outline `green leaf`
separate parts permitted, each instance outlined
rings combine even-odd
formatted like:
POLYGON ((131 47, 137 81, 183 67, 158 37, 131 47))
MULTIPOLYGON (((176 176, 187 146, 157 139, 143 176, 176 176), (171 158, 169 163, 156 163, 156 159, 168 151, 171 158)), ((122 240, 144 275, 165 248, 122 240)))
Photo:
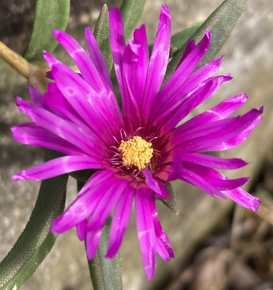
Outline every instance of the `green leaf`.
POLYGON ((30 41, 24 53, 24 56, 27 60, 32 61, 42 59, 43 55, 43 50, 50 52, 52 52, 58 44, 56 39, 52 35, 54 29, 65 30, 67 25, 69 16, 70 8, 70 0, 37 0, 36 2, 35 17, 33 29, 30 41))
MULTIPOLYGON (((211 35, 211 42, 208 51, 198 67, 199 68, 214 59, 215 56, 222 47, 232 31, 237 21, 241 15, 243 11, 245 4, 248 0, 225 0, 208 18, 203 24, 190 38, 193 39, 198 43, 203 37, 205 33, 206 28, 210 29, 211 35)), ((163 84, 168 80, 175 70, 185 50, 186 44, 184 44, 179 51, 178 51, 170 62, 164 79, 163 84)))
POLYGON ((122 278, 121 259, 119 253, 112 259, 106 258, 104 257, 107 251, 109 242, 109 238, 111 222, 111 217, 109 217, 104 226, 97 252, 93 259, 88 261, 91 279, 94 290, 123 290, 122 278))
POLYGON ((171 45, 179 48, 180 49, 190 38, 203 23, 204 22, 200 22, 196 23, 175 34, 171 37, 171 45))
POLYGON ((8 290, 17 289, 24 284, 29 277, 34 273, 36 269, 50 251, 54 244, 57 236, 49 232, 51 224, 51 221, 63 212, 65 200, 66 187, 68 175, 64 175, 42 181, 36 204, 26 227, 9 253, 0 264, 0 290, 8 290))
MULTIPOLYGON (((188 27, 181 31, 175 34, 171 37, 171 41, 170 56, 171 57, 177 53, 177 49, 180 49, 190 38, 203 23, 204 22, 198 22, 193 25, 188 27)), ((153 44, 150 44, 149 47, 149 54, 151 55, 153 47, 153 44)))
POLYGON ((103 5, 101 12, 95 26, 94 35, 98 43, 99 47, 102 52, 104 58, 109 72, 111 71, 113 62, 111 50, 110 45, 109 24, 109 13, 108 8, 106 4, 103 5))
POLYGON ((120 8, 122 15, 123 18, 124 28, 125 39, 127 39, 133 31, 137 24, 137 23, 141 16, 143 11, 146 0, 124 0, 120 8))
MULTIPOLYGON (((105 258, 105 255, 108 249, 110 229, 111 225, 112 218, 110 216, 104 225, 103 231, 100 240, 98 248, 96 254, 93 259, 88 261, 89 269, 93 287, 94 290, 122 290, 123 288, 122 280, 121 259, 118 252, 113 259, 105 258)), ((84 186, 84 182, 79 182, 77 183, 78 187, 78 192, 84 186)))

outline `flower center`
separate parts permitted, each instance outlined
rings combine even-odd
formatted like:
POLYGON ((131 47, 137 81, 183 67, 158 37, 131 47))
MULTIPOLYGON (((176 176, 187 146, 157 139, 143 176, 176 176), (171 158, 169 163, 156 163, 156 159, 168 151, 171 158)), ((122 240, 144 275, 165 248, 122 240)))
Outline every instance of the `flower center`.
POLYGON ((153 149, 151 148, 152 144, 151 142, 148 142, 138 136, 134 136, 134 137, 127 141, 122 140, 120 145, 118 149, 120 153, 121 151, 122 157, 122 162, 127 165, 130 166, 135 166, 140 170, 144 169, 150 161, 153 155, 153 149))

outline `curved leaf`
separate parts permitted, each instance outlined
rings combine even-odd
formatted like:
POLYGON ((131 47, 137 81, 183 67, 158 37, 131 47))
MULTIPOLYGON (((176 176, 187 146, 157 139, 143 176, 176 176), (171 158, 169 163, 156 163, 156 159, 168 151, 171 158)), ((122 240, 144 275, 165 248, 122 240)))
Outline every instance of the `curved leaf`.
POLYGON ((127 39, 133 31, 136 25, 142 14, 146 0, 124 0, 120 8, 122 15, 123 18, 124 28, 125 39, 127 39))
POLYGON ((111 70, 113 62, 111 50, 110 46, 110 42, 109 21, 109 13, 108 8, 106 4, 104 4, 101 11, 95 26, 94 33, 94 35, 105 60, 109 73, 111 70))
POLYGON ((183 30, 175 34, 171 37, 171 45, 179 48, 180 49, 192 36, 196 31, 203 23, 204 22, 199 22, 187 27, 183 30))
MULTIPOLYGON (((108 249, 109 236, 110 232, 111 222, 112 218, 110 216, 106 222, 104 226, 97 251, 93 259, 88 260, 89 269, 93 287, 94 290, 123 290, 122 278, 121 261, 119 254, 119 252, 113 259, 109 259, 104 257, 108 249)), ((79 192, 84 185, 84 182, 78 181, 77 184, 78 190, 79 192)))
POLYGON ((38 60, 43 58, 43 50, 50 52, 52 52, 58 44, 56 39, 52 35, 53 29, 65 30, 67 25, 69 16, 70 8, 70 0, 37 0, 36 2, 35 17, 33 29, 30 41, 24 53, 24 56, 27 60, 32 61, 38 60))
POLYGON ((29 277, 34 273, 36 269, 50 251, 54 244, 57 236, 49 232, 51 221, 59 215, 64 210, 66 187, 68 175, 64 175, 42 181, 36 204, 26 227, 11 250, 1 263, 0 266, 0 290, 8 290, 17 289, 24 284, 29 277))
MULTIPOLYGON (((199 68, 215 58, 215 56, 224 44, 227 39, 232 31, 237 21, 241 15, 243 11, 245 4, 248 0, 225 0, 208 18, 203 24, 190 38, 193 39, 198 43, 203 37, 205 33, 206 28, 210 29, 211 35, 211 43, 207 53, 198 67, 199 68)), ((175 70, 184 52, 186 44, 184 44, 181 48, 175 55, 169 64, 163 83, 164 84, 173 73, 175 70)))
POLYGON ((106 253, 108 248, 109 238, 111 223, 112 218, 110 216, 106 222, 104 226, 100 241, 97 252, 93 259, 88 261, 91 279, 94 290, 122 290, 123 288, 122 278, 121 259, 119 253, 112 259, 106 258, 104 257, 106 253))

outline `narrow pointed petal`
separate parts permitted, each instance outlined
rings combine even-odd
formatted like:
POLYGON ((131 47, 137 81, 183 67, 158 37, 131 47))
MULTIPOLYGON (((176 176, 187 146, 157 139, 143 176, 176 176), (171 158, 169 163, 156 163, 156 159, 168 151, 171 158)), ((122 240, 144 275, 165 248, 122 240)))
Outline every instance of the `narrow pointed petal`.
POLYGON ((47 92, 44 96, 44 103, 48 106, 55 109, 57 112, 61 112, 64 116, 77 125, 89 134, 94 135, 94 133, 92 130, 75 110, 70 104, 64 96, 59 92, 55 92, 55 93, 51 92, 47 92))
POLYGON ((165 199, 170 197, 170 195, 163 182, 160 178, 156 178, 156 180, 160 189, 160 193, 155 192, 155 197, 156 197, 160 199, 165 199))
POLYGON ((170 181, 178 179, 182 176, 183 170, 182 162, 181 161, 181 156, 180 158, 179 154, 174 154, 172 164, 170 168, 170 172, 169 174, 168 181, 170 181))
POLYGON ((154 122, 161 127, 160 133, 163 134, 171 130, 195 108, 207 99, 211 97, 218 89, 223 83, 232 79, 229 75, 224 75, 209 79, 199 85, 194 91, 190 92, 186 100, 179 102, 174 106, 168 106, 163 114, 154 122))
POLYGON ((11 127, 12 134, 14 139, 19 142, 25 144, 43 147, 61 152, 65 154, 74 155, 86 155, 81 149, 61 138, 49 131, 39 126, 34 123, 28 123, 20 125, 11 127))
POLYGON ((156 266, 156 241, 154 225, 150 205, 150 201, 154 199, 153 192, 149 189, 145 188, 141 188, 136 192, 135 199, 136 222, 138 235, 141 250, 144 269, 147 279, 148 280, 152 280, 155 274, 156 266))
POLYGON ((88 232, 87 233, 86 244, 87 256, 88 260, 89 260, 93 259, 96 253, 99 243, 100 239, 103 229, 103 227, 100 228, 94 231, 88 232))
POLYGON ((248 177, 245 177, 237 179, 233 179, 231 180, 222 174, 209 167, 204 166, 189 162, 183 162, 183 167, 197 174, 207 182, 220 191, 233 189, 238 187, 241 186, 246 183, 249 179, 248 177))
POLYGON ((196 46, 195 41, 193 39, 189 39, 186 47, 182 57, 177 67, 179 67, 181 64, 186 58, 189 54, 196 46))
MULTIPOLYGON (((235 122, 229 126, 220 131, 215 125, 215 132, 211 133, 205 130, 206 135, 196 138, 196 135, 193 133, 194 129, 188 131, 188 135, 190 136, 188 141, 184 142, 179 146, 180 150, 184 150, 186 152, 204 152, 203 149, 226 141, 233 138, 239 134, 251 125, 254 120, 258 118, 259 115, 263 113, 263 108, 259 109, 260 110, 253 109, 246 114, 245 115, 234 118, 235 122)), ((222 121, 216 121, 214 125, 220 124, 218 123, 222 121)), ((210 126, 213 122, 208 124, 210 126)), ((228 121, 228 119, 223 121, 228 121)), ((202 127, 198 128, 201 129, 202 127)))
POLYGON ((150 206, 153 219, 156 237, 156 249, 160 256, 161 256, 163 260, 168 261, 171 257, 175 258, 175 256, 173 248, 167 236, 163 230, 161 226, 156 208, 155 201, 156 200, 152 199, 150 201, 150 206))
POLYGON ((80 222, 80 223, 76 225, 77 234, 80 241, 82 241, 86 240, 86 229, 88 221, 88 219, 84 219, 84 220, 80 222))
MULTIPOLYGON (((190 53, 187 57, 176 70, 163 87, 160 91, 153 105, 153 111, 159 114, 164 111, 166 102, 171 105, 176 102, 175 95, 181 95, 180 89, 184 84, 197 66, 206 53, 208 49, 210 41, 210 34, 208 29, 204 37, 198 44, 190 53)), ((152 112, 152 117, 154 115, 152 112)))
POLYGON ((54 30, 53 35, 62 46, 64 47, 75 62, 81 73, 83 77, 86 81, 92 88, 95 91, 99 94, 104 94, 105 88, 103 84, 99 74, 94 64, 86 52, 78 42, 71 36, 67 33, 59 30, 54 30))
POLYGON ((227 191, 223 191, 224 194, 235 202, 246 208, 249 208, 253 210, 253 211, 257 211, 258 207, 261 202, 259 199, 251 195, 247 192, 241 188, 237 188, 232 190, 227 191))
POLYGON ((124 180, 116 178, 113 183, 109 188, 104 194, 92 215, 87 226, 87 231, 94 231, 103 226, 107 219, 110 214, 116 205, 121 196, 128 186, 128 182, 124 180))
POLYGON ((110 39, 110 43, 113 59, 113 61, 117 78, 121 94, 122 95, 124 95, 123 85, 122 70, 122 57, 126 46, 124 36, 124 29, 122 17, 121 13, 119 9, 115 7, 114 7, 109 10, 109 17, 110 39))
POLYGON ((145 182, 147 186, 155 192, 159 194, 159 195, 163 194, 161 192, 161 190, 157 182, 154 178, 150 170, 145 169, 141 171, 145 177, 145 182))
POLYGON ((103 161, 97 159, 89 156, 63 156, 65 157, 60 157, 46 162, 42 164, 36 166, 22 171, 17 174, 13 175, 12 181, 16 181, 26 179, 34 180, 38 181, 54 177, 60 175, 80 170, 89 169, 101 169, 106 167, 103 161))
POLYGON ((29 94, 34 105, 43 107, 44 103, 43 105, 43 95, 36 89, 30 85, 29 86, 29 94))
POLYGON ((50 112, 42 108, 38 108, 31 104, 25 101, 18 97, 16 99, 16 104, 18 108, 21 112, 25 114, 33 121, 38 125, 54 133, 61 138, 66 140, 72 144, 76 142, 78 146, 91 155, 95 154, 97 150, 95 146, 100 141, 95 139, 91 135, 83 134, 82 130, 75 125, 71 122, 66 121, 50 112))
POLYGON ((221 158, 202 154, 194 153, 189 153, 181 152, 180 155, 182 161, 186 161, 197 164, 217 169, 230 170, 237 169, 247 165, 248 163, 244 161, 241 159, 236 158, 226 159, 221 158))
POLYGON ((120 198, 117 204, 113 217, 111 225, 109 241, 109 247, 105 257, 108 258, 113 258, 117 253, 121 245, 123 238, 125 232, 129 223, 132 207, 135 190, 135 189, 129 186, 120 198))
POLYGON ((65 96, 68 101, 82 117, 93 128, 95 122, 102 119, 101 123, 106 125, 112 129, 116 127, 118 129, 123 123, 121 114, 115 98, 108 94, 99 94, 79 75, 70 68, 58 61, 51 55, 48 53, 44 52, 44 57, 48 63, 52 70, 52 74, 61 93, 65 96), (95 115, 96 121, 92 122, 92 117, 95 115))
POLYGON ((88 49, 89 55, 96 68, 102 79, 105 85, 107 85, 113 92, 113 87, 104 58, 96 40, 90 28, 86 27, 85 31, 85 35, 87 47, 88 49))
POLYGON ((145 87, 144 96, 142 103, 143 118, 148 119, 152 108, 153 103, 162 83, 167 67, 168 62, 170 45, 171 31, 171 20, 169 12, 167 6, 162 6, 159 22, 157 35, 155 40, 147 74, 145 87))
POLYGON ((246 129, 236 136, 235 137, 228 140, 215 145, 202 148, 202 152, 216 151, 220 151, 229 150, 239 145, 244 141, 246 140, 246 139, 252 131, 259 123, 262 119, 262 117, 259 117, 253 121, 251 125, 246 128, 246 129))
POLYGON ((197 174, 185 168, 183 168, 183 175, 180 179, 183 181, 187 182, 199 188, 208 194, 212 197, 215 198, 215 196, 213 195, 219 196, 225 199, 225 197, 222 193, 201 177, 197 174))
POLYGON ((106 192, 114 181, 113 176, 114 172, 104 170, 96 173, 86 182, 83 188, 82 188, 74 202, 66 209, 64 213, 54 220, 52 222, 51 232, 59 234, 64 232, 72 228, 81 222, 89 217, 93 212, 99 202, 101 198, 106 192))
POLYGON ((198 126, 202 124, 206 124, 211 122, 221 120, 227 118, 243 105, 247 100, 246 94, 242 93, 243 94, 236 95, 232 97, 212 108, 200 114, 181 125, 175 130, 175 135, 186 131, 198 126))

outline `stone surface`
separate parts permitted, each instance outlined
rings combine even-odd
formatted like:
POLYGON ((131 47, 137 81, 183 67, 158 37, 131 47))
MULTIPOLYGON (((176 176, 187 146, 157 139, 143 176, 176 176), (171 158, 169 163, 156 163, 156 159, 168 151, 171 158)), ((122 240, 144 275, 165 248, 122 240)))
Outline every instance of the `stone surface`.
MULTIPOLYGON (((239 171, 231 172, 230 177, 255 175, 263 161, 266 151, 271 147, 273 135, 272 131, 273 121, 272 117, 273 105, 272 98, 273 84, 272 80, 273 74, 273 2, 269 0, 258 1, 254 0, 249 0, 243 15, 238 22, 231 36, 221 51, 219 55, 226 54, 220 74, 230 73, 234 78, 231 82, 227 83, 209 100, 202 106, 197 108, 194 114, 198 113, 233 95, 243 92, 247 93, 249 100, 239 113, 243 113, 253 107, 265 106, 264 120, 244 144, 233 150, 222 154, 223 157, 240 157, 253 163, 239 171)), ((39 182, 27 181, 11 183, 11 176, 18 171, 42 162, 41 149, 20 144, 14 141, 9 130, 10 126, 26 122, 27 118, 18 112, 13 101, 15 96, 19 95, 28 100, 27 85, 25 80, 0 60, 0 70, 1 74, 0 83, 0 162, 0 261, 6 255, 20 234, 28 220, 36 198, 39 186, 39 182)), ((176 253, 176 259, 164 263, 159 257, 155 279, 151 282, 146 281, 144 274, 135 226, 134 212, 132 216, 129 228, 126 232, 121 250, 122 264, 124 271, 123 279, 125 290, 154 289, 166 279, 173 268, 188 254, 194 245, 212 229, 232 206, 232 202, 218 199, 214 200, 197 189, 181 182, 174 182, 177 191, 180 213, 177 217, 168 209, 158 202, 158 209, 161 222, 173 245, 176 253)), ((51 252, 22 289, 83 290, 90 286, 89 274, 83 244, 78 240, 74 230, 60 236, 51 252)), ((205 19, 222 1, 218 0, 207 1, 203 0, 182 1, 176 0, 148 0, 140 24, 145 23, 148 31, 149 42, 153 41, 156 34, 159 12, 162 4, 168 4, 172 19, 172 33, 177 32, 186 26, 205 19)), ((99 12, 99 6, 102 2, 85 1, 81 0, 76 8, 77 13, 72 14, 69 24, 69 31, 83 44, 83 27, 90 22, 92 26, 99 12)), ((73 180, 69 181, 67 204, 71 202, 76 194, 76 188, 73 180)), ((55 52, 63 61, 68 62, 66 53, 59 47, 55 52)))

